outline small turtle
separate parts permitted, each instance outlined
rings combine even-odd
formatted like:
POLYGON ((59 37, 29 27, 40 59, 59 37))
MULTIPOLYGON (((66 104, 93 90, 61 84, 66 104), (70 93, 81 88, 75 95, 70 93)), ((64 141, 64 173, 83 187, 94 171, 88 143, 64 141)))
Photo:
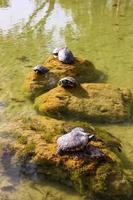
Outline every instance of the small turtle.
POLYGON ((58 54, 61 49, 62 48, 55 48, 52 53, 56 59, 58 56, 58 54))
POLYGON ((33 68, 34 72, 41 74, 45 74, 50 70, 42 65, 38 65, 33 68))
POLYGON ((59 85, 65 88, 70 88, 78 86, 79 84, 75 78, 71 77, 67 76, 69 77, 65 77, 59 80, 59 85))
POLYGON ((95 140, 95 136, 94 134, 90 134, 85 132, 84 129, 80 128, 81 127, 77 127, 73 129, 69 133, 65 134, 58 138, 57 143, 58 147, 57 150, 57 154, 60 155, 61 155, 66 152, 71 152, 82 149, 87 145, 89 141, 94 140, 95 140))
POLYGON ((67 48, 61 48, 60 50, 59 48, 58 55, 58 60, 66 64, 72 64, 74 61, 74 57, 71 51, 67 48))

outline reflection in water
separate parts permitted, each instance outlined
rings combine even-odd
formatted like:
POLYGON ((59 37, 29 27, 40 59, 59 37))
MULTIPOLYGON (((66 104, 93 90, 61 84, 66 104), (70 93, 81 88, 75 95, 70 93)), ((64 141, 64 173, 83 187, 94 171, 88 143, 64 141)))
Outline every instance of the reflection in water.
POLYGON ((64 46, 66 45, 65 36, 64 38, 62 32, 64 32, 67 27, 67 26, 71 25, 72 29, 72 31, 75 35, 77 32, 77 27, 73 20, 72 15, 71 17, 71 12, 65 12, 65 11, 61 6, 59 3, 56 3, 54 7, 54 9, 50 16, 47 19, 47 21, 44 28, 45 28, 45 31, 49 34, 50 32, 51 36, 51 45, 53 49, 57 46, 64 46))
MULTIPOLYGON (((93 62, 96 67, 107 75, 108 79, 107 81, 115 85, 129 87, 133 92, 133 75, 132 71, 133 61, 132 57, 133 47, 133 25, 132 21, 133 15, 133 0, 104 0, 100 1, 96 0, 85 0, 79 1, 75 0, 71 1, 59 0, 16 0, 4 1, 0 0, 0 48, 1 52, 0 57, 0 67, 1 71, 0 76, 1 83, 0 88, 1 95, 0 102, 0 138, 3 143, 9 137, 5 137, 5 133, 4 129, 9 128, 6 120, 9 119, 9 125, 14 116, 27 115, 31 115, 35 114, 31 104, 25 100, 21 91, 25 75, 32 70, 32 67, 39 63, 42 63, 46 56, 57 46, 61 46, 68 45, 77 56, 79 54, 93 62)), ((18 178, 16 182, 14 183, 10 175, 2 171, 3 167, 1 161, 0 172, 1 174, 0 189, 2 185, 11 186, 10 184, 15 184, 15 189, 12 193, 3 191, 2 194, 9 197, 2 197, 4 199, 21 199, 29 200, 34 199, 39 200, 43 198, 50 199, 71 199, 75 200, 82 199, 66 189, 51 184, 45 181, 41 184, 37 178, 34 183, 31 181, 21 179, 18 174, 15 175, 14 168, 9 170, 13 176, 18 178)), ((123 152, 130 162, 125 161, 125 165, 126 169, 133 169, 133 160, 132 155, 133 141, 132 137, 133 127, 132 123, 127 124, 103 126, 122 140, 123 148, 123 152)))
MULTIPOLYGON (((0 30, 3 30, 1 31, 6 32, 15 26, 20 26, 19 22, 20 23, 22 23, 28 20, 29 19, 29 15, 33 12, 34 6, 33 2, 32 0, 30 1, 25 0, 21 1, 15 0, 10 0, 10 7, 5 8, 7 9, 1 9, 0 7, 0 30)), ((4 2, 6 1, 1 1, 4 2)))
POLYGON ((73 23, 73 19, 71 16, 71 12, 65 12, 64 10, 58 2, 58 1, 53 0, 49 0, 44 2, 35 9, 28 22, 25 27, 33 31, 45 32, 48 35, 46 36, 50 35, 49 42, 50 40, 50 46, 52 46, 52 48, 55 48, 55 46, 64 46, 65 44, 65 38, 64 38, 62 33, 69 24, 72 26, 73 32, 75 35, 77 31, 77 28, 74 22, 73 23))

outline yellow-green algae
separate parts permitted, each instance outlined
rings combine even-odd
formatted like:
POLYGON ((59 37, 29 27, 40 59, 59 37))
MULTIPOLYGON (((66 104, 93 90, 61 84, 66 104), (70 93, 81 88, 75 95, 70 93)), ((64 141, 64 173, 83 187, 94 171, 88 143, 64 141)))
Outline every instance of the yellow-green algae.
POLYGON ((30 72, 27 77, 24 84, 23 89, 27 96, 31 97, 33 99, 43 93, 57 86, 58 80, 66 76, 72 76, 76 78, 79 82, 94 82, 101 78, 100 77, 102 73, 98 71, 90 61, 83 59, 77 58, 76 56, 74 64, 69 65, 68 63, 67 65, 61 62, 56 58, 55 59, 52 55, 48 57, 44 63, 44 67, 45 65, 50 71, 46 74, 38 74, 34 72, 30 72))
POLYGON ((32 159, 37 163, 38 168, 38 172, 46 175, 49 179, 54 180, 74 188, 79 192, 87 197, 102 199, 106 196, 106 200, 115 200, 130 199, 133 191, 130 182, 123 172, 122 167, 123 160, 117 148, 117 145, 110 146, 107 144, 111 142, 120 145, 119 141, 107 132, 100 129, 94 127, 86 122, 74 121, 63 121, 41 116, 37 116, 32 118, 18 120, 16 126, 12 128, 23 137, 27 138, 27 144, 22 144, 19 139, 14 148, 15 150, 20 157, 30 152, 34 152, 32 159), (85 157, 84 158, 74 157, 71 155, 58 156, 56 153, 57 148, 56 141, 60 135, 65 133, 69 130, 75 126, 79 126, 84 128, 87 132, 95 134, 99 141, 91 142, 91 144, 97 147, 106 155, 104 160, 91 160, 85 157), (27 147, 33 144, 31 149, 27 147), (47 141, 48 135, 50 139, 47 141))
POLYGON ((34 99, 37 95, 38 96, 43 93, 53 88, 57 85, 58 79, 54 73, 49 72, 45 74, 40 74, 33 71, 31 72, 30 72, 26 78, 25 82, 22 89, 23 89, 24 92, 26 96, 30 98, 30 99, 34 99))
POLYGON ((44 66, 48 67, 52 73, 53 72, 59 79, 64 77, 65 76, 71 76, 75 77, 78 81, 82 83, 85 82, 94 82, 98 80, 100 75, 101 75, 101 72, 96 69, 92 62, 88 61, 88 60, 76 57, 75 56, 75 60, 73 64, 65 64, 59 61, 58 59, 51 55, 44 61, 44 66))
POLYGON ((82 120, 84 119, 97 122, 121 122, 126 120, 130 118, 131 114, 132 96, 130 90, 127 89, 117 88, 114 87, 109 84, 87 83, 83 83, 80 87, 70 89, 66 89, 59 86, 40 96, 35 100, 35 108, 42 114, 50 116, 57 118, 81 119, 82 120))

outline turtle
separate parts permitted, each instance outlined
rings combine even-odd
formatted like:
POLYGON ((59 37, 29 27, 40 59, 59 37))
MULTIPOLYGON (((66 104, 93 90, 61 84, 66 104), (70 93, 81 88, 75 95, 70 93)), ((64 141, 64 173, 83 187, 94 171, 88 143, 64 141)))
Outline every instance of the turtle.
POLYGON ((79 84, 77 80, 75 78, 68 76, 69 77, 65 77, 61 79, 60 79, 58 83, 59 83, 59 85, 65 88, 72 88, 78 86, 79 84))
POLYGON ((65 64, 72 64, 74 61, 74 57, 71 51, 66 47, 64 48, 59 49, 58 54, 58 60, 64 63, 65 64))
POLYGON ((57 139, 57 155, 61 155, 66 152, 71 152, 78 151, 85 148, 87 145, 89 141, 94 140, 96 139, 94 134, 86 133, 83 128, 79 127, 75 127, 77 128, 73 128, 70 132, 65 134, 61 136, 57 139))
POLYGON ((43 66, 44 65, 37 65, 33 68, 34 72, 41 74, 45 74, 50 70, 48 68, 43 66))

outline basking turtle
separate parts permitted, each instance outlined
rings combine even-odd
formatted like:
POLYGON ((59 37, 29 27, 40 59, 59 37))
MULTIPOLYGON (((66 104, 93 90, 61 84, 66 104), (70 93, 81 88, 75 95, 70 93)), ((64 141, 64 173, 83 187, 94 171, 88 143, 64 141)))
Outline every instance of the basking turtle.
POLYGON ((59 48, 58 55, 58 60, 66 64, 72 64, 74 61, 74 57, 71 51, 67 48, 61 48, 60 50, 59 48))
POLYGON ((72 150, 72 152, 83 149, 83 148, 87 146, 88 142, 92 140, 95 140, 95 135, 93 134, 86 133, 83 128, 77 127, 73 129, 69 132, 70 133, 65 134, 58 138, 57 143, 58 147, 57 148, 57 154, 60 155, 61 155, 66 152, 71 152, 72 150))
POLYGON ((79 84, 77 80, 75 78, 71 77, 67 76, 69 77, 65 77, 59 80, 59 85, 65 88, 70 88, 78 86, 79 84))
POLYGON ((41 74, 45 74, 50 70, 42 65, 38 65, 33 68, 33 70, 37 73, 41 74))

